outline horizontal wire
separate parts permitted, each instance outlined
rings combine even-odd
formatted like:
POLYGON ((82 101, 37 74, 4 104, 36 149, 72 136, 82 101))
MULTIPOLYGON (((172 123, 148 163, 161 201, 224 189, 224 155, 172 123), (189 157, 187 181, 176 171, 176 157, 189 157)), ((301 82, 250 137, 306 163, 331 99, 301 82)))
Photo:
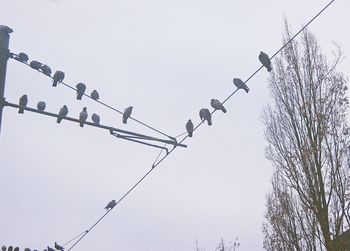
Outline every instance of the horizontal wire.
MULTIPOLYGON (((173 140, 176 138, 174 137, 173 137, 141 121, 131 116, 128 118, 148 128, 173 140)), ((111 106, 106 103, 102 102, 103 101, 93 99, 90 95, 84 93, 83 95, 110 109, 122 115, 124 114, 124 113, 117 109, 111 106)), ((62 81, 63 82, 58 82, 69 88, 76 91, 78 90, 74 87, 62 81)), ((26 65, 32 69, 34 69, 26 62, 21 61, 16 58, 13 58, 13 59, 26 65)), ((37 71, 50 78, 52 79, 54 78, 50 75, 48 75, 44 74, 41 70, 37 70, 37 71)))
MULTIPOLYGON (((116 204, 116 206, 111 209, 100 218, 99 219, 89 230, 89 231, 93 228, 110 212, 135 188, 161 163, 176 149, 176 146, 172 149, 162 158, 159 161, 152 165, 152 167, 142 178, 138 180, 136 184, 131 187, 118 201, 116 204)), ((326 9, 336 0, 333 0, 325 7, 315 16, 297 33, 274 54, 270 59, 274 58, 277 54, 291 42, 299 34, 326 9)), ((244 83, 246 83, 258 73, 263 67, 264 66, 260 66, 252 75, 250 75, 244 83)), ((223 104, 227 102, 239 89, 238 87, 234 92, 229 95, 222 103, 223 104)), ((86 236, 88 232, 85 233, 78 241, 74 243, 72 247, 67 251, 69 251, 75 246, 86 236)), ((203 123, 204 125, 204 120, 203 120, 192 130, 194 131, 198 129, 203 123)), ((178 143, 180 144, 186 140, 189 137, 188 134, 178 143)), ((211 115, 217 111, 215 110, 211 111, 211 115)))

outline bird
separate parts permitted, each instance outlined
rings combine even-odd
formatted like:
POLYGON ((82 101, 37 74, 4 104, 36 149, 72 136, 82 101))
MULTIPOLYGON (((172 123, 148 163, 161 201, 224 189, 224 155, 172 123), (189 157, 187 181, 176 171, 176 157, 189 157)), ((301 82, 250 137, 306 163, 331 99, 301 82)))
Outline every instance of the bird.
POLYGON ((46 107, 46 103, 43 101, 39 101, 37 104, 37 109, 40 111, 44 111, 46 107))
POLYGON ((267 69, 269 73, 272 69, 271 62, 268 55, 265 53, 261 51, 260 52, 259 57, 258 57, 260 62, 267 68, 267 69))
POLYGON ((65 117, 66 117, 68 113, 68 109, 66 105, 62 105, 64 106, 60 108, 59 113, 57 119, 57 123, 60 123, 64 116, 65 117))
POLYGON ((93 113, 91 117, 92 121, 96 124, 99 125, 100 123, 100 116, 98 114, 94 113, 93 113))
POLYGON ((221 102, 217 99, 211 99, 211 105, 214 109, 219 110, 220 110, 224 113, 228 112, 227 111, 226 109, 221 102))
POLYGON ((249 92, 249 88, 241 79, 237 78, 233 78, 233 82, 235 86, 239 89, 244 89, 247 94, 249 92))
POLYGON ((131 106, 127 107, 124 111, 123 116, 123 123, 126 124, 127 122, 127 120, 131 115, 133 108, 133 106, 131 106))
POLYGON ((13 246, 9 246, 7 250, 9 251, 13 251, 13 246))
POLYGON ((190 118, 186 124, 186 129, 188 133, 188 136, 191 137, 193 136, 194 125, 193 124, 190 118))
POLYGON ((63 247, 58 244, 57 243, 56 241, 55 244, 55 249, 57 250, 64 251, 64 247, 63 247))
POLYGON ((48 246, 47 247, 47 251, 56 251, 56 250, 48 246))
POLYGON ((13 251, 19 251, 20 250, 19 247, 15 247, 13 251))
POLYGON ((65 76, 65 73, 61 71, 56 71, 53 77, 53 84, 52 86, 56 87, 59 82, 62 82, 65 76))
POLYGON ((86 85, 83 83, 79 83, 76 85, 77 91, 77 99, 80 100, 81 100, 83 95, 84 95, 86 89, 86 85))
POLYGON ((99 93, 95 90, 94 89, 91 93, 91 95, 90 95, 93 100, 98 100, 99 98, 99 93))
POLYGON ((84 122, 85 122, 88 116, 87 109, 85 106, 82 111, 81 110, 79 118, 80 122, 80 127, 83 127, 84 126, 84 122))
POLYGON ((29 58, 27 54, 23 52, 22 52, 18 54, 17 59, 22 62, 28 62, 29 58))
POLYGON ((29 248, 25 248, 24 251, 31 251, 31 249, 29 248))
POLYGON ((4 244, 1 248, 2 251, 6 251, 6 246, 4 244))
POLYGON ((113 209, 116 205, 117 204, 115 200, 110 201, 106 206, 105 208, 108 212, 109 209, 113 209))
POLYGON ((28 103, 28 99, 26 94, 25 94, 21 96, 19 100, 19 106, 21 106, 19 109, 18 113, 23 114, 24 112, 23 106, 24 107, 26 107, 28 103))
POLYGON ((39 70, 41 67, 42 65, 43 64, 38 61, 34 60, 30 62, 30 67, 36 70, 39 70))
POLYGON ((206 108, 204 108, 200 110, 199 114, 200 118, 202 121, 207 120, 209 126, 213 125, 212 124, 211 118, 211 114, 209 110, 206 108))
POLYGON ((48 75, 46 76, 51 76, 51 72, 52 72, 50 67, 47 65, 42 65, 40 68, 43 74, 48 75))

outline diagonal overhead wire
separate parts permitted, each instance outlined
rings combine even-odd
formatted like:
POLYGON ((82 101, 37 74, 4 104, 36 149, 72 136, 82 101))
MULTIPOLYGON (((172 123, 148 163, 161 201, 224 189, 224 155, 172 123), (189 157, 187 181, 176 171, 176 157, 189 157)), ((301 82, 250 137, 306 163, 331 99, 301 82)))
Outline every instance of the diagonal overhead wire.
MULTIPOLYGON (((87 230, 84 233, 68 250, 69 251, 73 249, 95 226, 125 199, 143 180, 161 163, 176 149, 176 145, 174 148, 170 150, 167 154, 153 164, 151 169, 147 172, 117 201, 115 206, 109 210, 101 217, 87 230)), ((323 12, 336 0, 332 0, 320 11, 290 39, 272 56, 269 58, 272 59, 279 53, 291 42, 308 26, 323 12)), ((254 77, 264 66, 261 66, 243 82, 246 83, 254 77)), ((240 89, 238 88, 230 94, 222 103, 225 103, 240 89)), ((205 121, 201 121, 194 129, 193 131, 197 130, 205 121)), ((188 138, 188 134, 178 143, 180 144, 184 142, 188 138)), ((214 109, 211 113, 212 114, 216 112, 214 109)), ((159 158, 160 154, 156 157, 159 158)), ((184 134, 180 134, 179 137, 184 134)))
MULTIPOLYGON (((176 139, 176 138, 169 135, 147 124, 131 116, 128 118, 152 130, 175 141, 176 139)), ((123 112, 113 107, 102 101, 93 99, 92 98, 90 95, 84 93, 83 96, 87 97, 104 106, 122 115, 124 114, 123 112)), ((78 90, 74 87, 62 81, 60 83, 65 86, 75 91, 77 91, 78 90)), ((14 57, 10 57, 16 60, 18 62, 20 62, 26 65, 32 69, 28 63, 26 62, 21 61, 14 57)), ((41 70, 38 70, 39 72, 48 77, 52 79, 54 78, 50 75, 48 75, 44 74, 41 70)), ((9 54, 15 55, 17 55, 13 53, 11 53, 9 54)))

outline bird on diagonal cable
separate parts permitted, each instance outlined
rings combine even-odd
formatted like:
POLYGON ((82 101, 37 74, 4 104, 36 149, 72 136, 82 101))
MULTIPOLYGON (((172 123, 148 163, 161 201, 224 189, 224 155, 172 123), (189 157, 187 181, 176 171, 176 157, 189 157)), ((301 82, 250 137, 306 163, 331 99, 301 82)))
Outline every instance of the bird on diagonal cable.
POLYGON ((57 123, 60 123, 63 118, 66 117, 67 113, 68 115, 68 109, 66 105, 62 105, 64 106, 60 108, 57 120, 57 123))
POLYGON ((239 89, 241 89, 245 90, 246 94, 247 93, 249 92, 249 88, 241 79, 237 78, 233 78, 233 82, 235 86, 239 89))
POLYGON ((220 110, 224 113, 228 112, 227 111, 226 109, 221 102, 217 99, 211 99, 211 105, 214 109, 219 110, 220 110))
POLYGON ((260 62, 264 65, 262 66, 265 66, 269 73, 272 69, 271 62, 268 55, 265 53, 261 51, 260 52, 259 57, 258 57, 260 62))
POLYGON ((25 94, 21 96, 19 100, 19 105, 20 107, 18 113, 23 114, 24 112, 23 106, 24 107, 26 107, 28 103, 28 98, 26 94, 25 94))
POLYGON ((185 126, 189 137, 192 137, 193 135, 194 126, 191 120, 192 119, 189 119, 185 126))
POLYGON ((65 73, 61 71, 56 71, 53 77, 53 85, 51 86, 56 87, 58 83, 62 82, 65 76, 65 73))
POLYGON ((199 115, 201 120, 204 121, 206 120, 209 126, 213 125, 212 124, 212 120, 210 111, 206 108, 204 108, 200 110, 199 115))
POLYGON ((125 124, 127 123, 127 119, 131 116, 133 108, 133 106, 131 106, 127 107, 124 111, 123 116, 123 123, 125 124))
POLYGON ((111 201, 107 204, 105 208, 107 211, 114 208, 116 206, 116 202, 117 201, 113 200, 111 201))

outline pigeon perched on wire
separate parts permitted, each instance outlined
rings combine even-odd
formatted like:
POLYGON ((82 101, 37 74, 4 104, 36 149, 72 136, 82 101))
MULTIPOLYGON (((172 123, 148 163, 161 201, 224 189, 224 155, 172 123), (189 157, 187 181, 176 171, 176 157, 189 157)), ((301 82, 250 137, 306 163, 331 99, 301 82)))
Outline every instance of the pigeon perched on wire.
POLYGON ((57 119, 57 123, 60 123, 64 117, 66 117, 68 113, 68 109, 66 105, 62 105, 64 106, 60 108, 59 113, 57 119))
POLYGON ((84 122, 85 122, 88 116, 87 109, 85 106, 82 111, 80 113, 79 117, 80 123, 80 127, 83 127, 84 126, 84 122))
POLYGON ((109 209, 113 209, 116 205, 116 202, 117 201, 114 200, 110 201, 106 206, 105 208, 108 212, 109 209))
POLYGON ((19 251, 20 250, 19 247, 15 247, 13 251, 19 251))
POLYGON ((4 244, 1 248, 2 251, 6 251, 6 246, 4 244))
POLYGON ((234 78, 233 81, 234 85, 239 89, 244 89, 247 94, 249 92, 249 88, 242 80, 238 78, 234 78))
POLYGON ((123 116, 123 123, 125 124, 127 123, 127 119, 131 116, 133 108, 133 106, 131 106, 127 107, 124 111, 123 116))
POLYGON ((19 101, 19 105, 20 107, 18 113, 23 114, 24 112, 23 106, 24 107, 26 107, 28 103, 28 98, 26 94, 24 94, 24 95, 20 97, 19 101))
POLYGON ((24 251, 31 251, 31 249, 29 248, 25 248, 24 251))
POLYGON ((200 118, 202 121, 207 120, 208 125, 211 126, 212 124, 211 118, 211 114, 209 110, 206 108, 204 108, 200 110, 199 114, 200 118))
POLYGON ((96 124, 99 125, 100 123, 100 116, 98 114, 94 113, 93 113, 91 117, 92 121, 96 124))
POLYGON ((53 77, 53 85, 51 86, 56 87, 59 82, 62 82, 65 76, 65 73, 61 71, 56 71, 53 77))
POLYGON ((40 111, 44 111, 46 107, 46 103, 43 101, 39 101, 37 104, 37 109, 40 111))
POLYGON ((188 133, 188 136, 191 137, 193 136, 194 125, 193 124, 191 120, 192 119, 189 119, 185 126, 188 133))
POLYGON ((227 111, 226 109, 221 102, 217 99, 211 99, 211 105, 214 109, 219 110, 220 110, 224 113, 228 112, 227 111))
POLYGON ((8 251, 13 251, 13 246, 9 246, 8 249, 8 251))
POLYGON ((47 247, 47 251, 56 251, 56 250, 48 246, 47 247))
POLYGON ((26 53, 22 52, 18 54, 17 58, 19 61, 27 63, 29 59, 28 55, 26 53))
POLYGON ((52 70, 51 72, 51 68, 47 65, 42 65, 40 68, 43 74, 48 75, 46 76, 51 76, 52 70))
POLYGON ((86 85, 83 83, 79 83, 76 85, 77 91, 77 99, 80 100, 81 100, 83 95, 84 95, 86 89, 86 85))
POLYGON ((90 97, 94 100, 98 100, 99 98, 99 93, 95 90, 94 89, 91 93, 90 97))
POLYGON ((261 51, 260 52, 259 57, 258 57, 260 62, 267 68, 267 69, 269 73, 272 69, 271 62, 268 55, 265 53, 261 51))
POLYGON ((39 70, 41 67, 42 65, 43 64, 38 61, 34 60, 32 61, 31 61, 29 65, 30 65, 30 67, 36 70, 39 70))
POLYGON ((55 244, 55 249, 57 250, 64 251, 64 247, 63 247, 58 244, 57 243, 56 241, 55 244))

